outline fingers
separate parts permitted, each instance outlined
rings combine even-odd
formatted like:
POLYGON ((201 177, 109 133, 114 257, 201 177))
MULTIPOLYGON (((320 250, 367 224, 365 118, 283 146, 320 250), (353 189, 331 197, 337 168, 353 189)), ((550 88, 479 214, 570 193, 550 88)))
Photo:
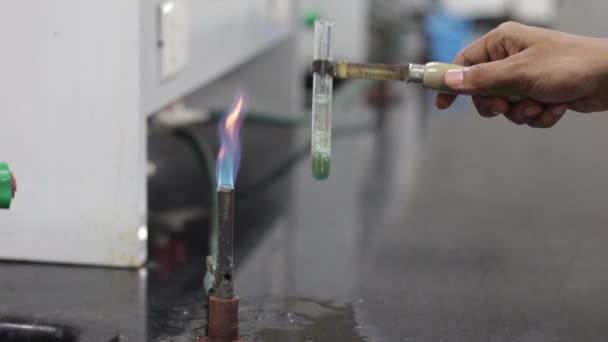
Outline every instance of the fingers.
POLYGON ((533 119, 528 122, 528 126, 536 128, 549 128, 554 126, 564 115, 568 108, 568 106, 564 104, 560 104, 556 105, 551 105, 546 108, 542 114, 533 119))
POLYGON ((509 22, 501 24, 500 26, 484 35, 464 49, 456 56, 454 63, 465 66, 469 66, 501 59, 508 57, 508 49, 504 44, 510 45, 511 40, 509 39, 515 31, 518 31, 519 24, 509 22))
POLYGON ((505 22, 495 29, 484 35, 464 49, 454 58, 454 63, 465 66, 469 66, 504 59, 519 52, 528 45, 526 39, 531 33, 532 28, 526 26, 515 22, 505 22))
MULTIPOLYGON (((491 62, 478 64, 459 70, 449 70, 444 77, 444 81, 447 86, 453 90, 461 94, 478 95, 497 95, 505 91, 523 94, 528 90, 526 86, 526 79, 521 77, 522 69, 518 66, 517 57, 510 57, 505 59, 491 62)), ((505 96, 509 94, 505 92, 505 96)))
POLYGON ((489 39, 493 32, 490 32, 477 40, 461 51, 457 54, 453 61, 454 64, 465 66, 469 66, 490 61, 490 57, 486 48, 489 39))
MULTIPOLYGON (((457 54, 457 55, 452 62, 457 65, 468 66, 491 61, 486 49, 487 43, 495 33, 490 32, 474 42, 457 54)), ((457 97, 456 95, 442 94, 438 94, 435 104, 438 109, 447 109, 453 104, 457 97)), ((460 75, 456 76, 460 78, 460 75)))
POLYGON ((589 113, 606 110, 606 100, 601 97, 587 97, 577 100, 573 101, 567 104, 569 109, 577 112, 584 113, 589 113))
POLYGON ((543 113, 543 104, 531 99, 527 99, 517 104, 512 105, 509 111, 505 115, 505 117, 514 123, 518 125, 522 125, 536 119, 536 117, 543 113))
POLYGON ((437 108, 442 109, 446 109, 450 107, 454 102, 456 99, 456 95, 452 95, 448 94, 438 93, 436 99, 435 104, 437 108))
POLYGON ((473 96, 472 99, 479 114, 484 117, 494 117, 500 114, 504 114, 507 119, 518 125, 522 125, 526 124, 531 127, 538 128, 548 128, 552 127, 561 119, 568 108, 567 104, 555 104, 547 105, 531 99, 527 99, 517 104, 510 104, 502 98, 498 97, 491 97, 473 96))
POLYGON ((480 115, 488 118, 509 112, 509 103, 505 99, 497 97, 491 97, 473 96, 472 99, 475 106, 480 115))
MULTIPOLYGON (((497 95, 501 92, 497 89, 509 89, 505 84, 514 83, 513 80, 517 77, 517 73, 511 71, 508 67, 509 63, 504 61, 497 61, 488 63, 480 64, 462 69, 456 69, 447 71, 444 77, 444 81, 447 86, 459 94, 478 95, 497 95)), ((445 109, 451 106, 456 99, 456 95, 439 94, 436 99, 436 106, 440 109, 445 109)), ((492 98, 496 101, 496 97, 492 98)), ((500 106, 505 110, 504 106, 500 106)))
MULTIPOLYGON (((454 70, 446 73, 444 81, 448 87, 460 94, 477 95, 500 95, 504 89, 509 91, 504 95, 508 98, 510 93, 514 93, 518 96, 527 92, 530 86, 523 76, 522 67, 521 58, 513 58, 527 45, 525 37, 530 28, 517 23, 507 22, 486 34, 462 50, 453 60, 453 64, 468 66, 464 71, 454 70)), ((441 109, 447 108, 455 101, 455 96, 447 96, 439 95, 436 100, 436 106, 441 109)))

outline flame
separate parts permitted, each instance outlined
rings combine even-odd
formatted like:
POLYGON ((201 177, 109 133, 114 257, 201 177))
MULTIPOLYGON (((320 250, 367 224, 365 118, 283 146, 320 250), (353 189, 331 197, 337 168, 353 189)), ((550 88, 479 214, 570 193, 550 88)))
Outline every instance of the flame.
POLYGON ((227 115, 225 123, 225 129, 228 135, 233 140, 235 136, 235 130, 237 130, 237 124, 239 120, 242 110, 243 100, 243 96, 239 96, 239 97, 233 110, 227 115))
POLYGON ((217 156, 218 161, 221 161, 224 157, 225 152, 225 148, 223 147, 224 146, 220 147, 218 154, 218 158, 217 156))
POLYGON ((235 180, 237 175, 240 162, 240 154, 241 150, 240 141, 240 130, 244 116, 243 105, 244 107, 244 96, 240 95, 236 100, 234 105, 228 113, 224 116, 219 125, 220 147, 218 154, 216 172, 217 174, 218 186, 223 187, 234 187, 235 180))

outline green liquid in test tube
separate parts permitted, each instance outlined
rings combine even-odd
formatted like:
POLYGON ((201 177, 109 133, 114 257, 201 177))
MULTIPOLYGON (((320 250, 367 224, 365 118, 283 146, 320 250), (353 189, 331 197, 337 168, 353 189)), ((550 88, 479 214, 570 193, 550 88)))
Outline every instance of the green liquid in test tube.
MULTIPOLYGON (((328 178, 331 167, 331 123, 332 103, 333 77, 328 74, 313 73, 312 108, 311 145, 312 174, 315 179, 322 180, 328 178)), ((329 61, 333 60, 333 21, 325 19, 320 19, 315 22, 314 35, 314 60, 325 60, 329 61)))

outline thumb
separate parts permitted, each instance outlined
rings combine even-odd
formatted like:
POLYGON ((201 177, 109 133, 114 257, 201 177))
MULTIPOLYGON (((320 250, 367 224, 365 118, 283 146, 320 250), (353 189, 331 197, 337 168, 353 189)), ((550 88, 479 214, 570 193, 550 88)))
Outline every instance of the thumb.
POLYGON ((459 70, 455 69, 449 70, 445 73, 444 81, 447 86, 458 93, 473 95, 485 95, 496 91, 500 89, 510 88, 517 83, 517 74, 511 71, 510 63, 505 62, 505 60, 493 61, 495 62, 482 63, 459 70))

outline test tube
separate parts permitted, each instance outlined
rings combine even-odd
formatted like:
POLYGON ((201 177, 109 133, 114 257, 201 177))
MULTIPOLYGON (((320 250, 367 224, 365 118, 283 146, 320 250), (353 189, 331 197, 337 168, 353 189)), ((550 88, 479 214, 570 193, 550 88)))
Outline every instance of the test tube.
MULTIPOLYGON (((321 74, 314 72, 313 77, 312 105, 311 146, 311 151, 312 171, 313 177, 319 180, 325 179, 329 176, 331 165, 331 122, 332 104, 333 76, 329 74, 321 74)), ((314 60, 320 60, 333 61, 333 21, 325 19, 320 19, 315 22, 314 29, 314 60)))

